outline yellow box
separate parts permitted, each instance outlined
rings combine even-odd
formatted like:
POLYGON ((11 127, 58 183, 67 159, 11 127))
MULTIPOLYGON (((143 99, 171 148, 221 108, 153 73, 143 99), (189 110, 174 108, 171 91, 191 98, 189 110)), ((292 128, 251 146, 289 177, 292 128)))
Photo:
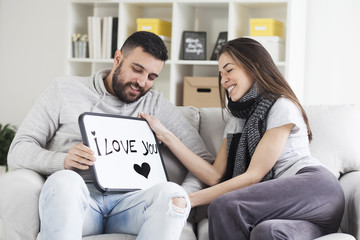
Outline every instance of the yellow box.
POLYGON ((199 108, 204 107, 221 107, 219 92, 218 83, 218 77, 192 77, 186 76, 184 78, 183 101, 183 106, 194 106, 199 108))
POLYGON ((278 36, 283 37, 284 33, 284 23, 271 18, 259 18, 255 19, 250 19, 250 36, 278 36))
POLYGON ((137 31, 148 31, 154 33, 158 35, 162 35, 166 36, 171 37, 171 30, 172 26, 171 22, 166 21, 154 18, 138 18, 137 21, 137 31))

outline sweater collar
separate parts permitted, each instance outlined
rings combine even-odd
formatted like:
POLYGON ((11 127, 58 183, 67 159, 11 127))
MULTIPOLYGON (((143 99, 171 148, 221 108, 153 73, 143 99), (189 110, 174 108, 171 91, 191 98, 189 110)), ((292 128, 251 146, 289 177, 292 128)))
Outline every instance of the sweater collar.
POLYGON ((112 95, 106 90, 105 86, 104 81, 109 74, 110 74, 111 70, 112 69, 102 69, 95 73, 94 78, 94 86, 96 90, 99 94, 101 96, 108 95, 112 95))

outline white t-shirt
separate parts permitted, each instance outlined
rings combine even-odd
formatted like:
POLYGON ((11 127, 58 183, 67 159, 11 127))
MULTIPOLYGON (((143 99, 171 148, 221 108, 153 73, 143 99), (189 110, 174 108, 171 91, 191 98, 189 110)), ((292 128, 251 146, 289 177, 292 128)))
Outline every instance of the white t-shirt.
MULTIPOLYGON (((311 156, 307 132, 307 127, 303 119, 301 112, 293 102, 285 98, 279 98, 271 108, 266 120, 266 130, 282 126, 291 123, 295 124, 290 133, 283 150, 273 168, 274 172, 274 178, 293 176, 301 169, 308 166, 313 166, 322 165, 319 161, 311 156)), ((245 120, 233 117, 228 122, 224 132, 224 138, 227 138, 227 135, 242 132, 244 127, 245 120)))

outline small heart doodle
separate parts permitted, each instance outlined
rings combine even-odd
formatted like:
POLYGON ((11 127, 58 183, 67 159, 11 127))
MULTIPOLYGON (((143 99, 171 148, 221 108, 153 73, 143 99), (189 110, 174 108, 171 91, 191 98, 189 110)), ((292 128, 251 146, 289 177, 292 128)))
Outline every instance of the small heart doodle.
POLYGON ((145 162, 140 166, 138 164, 134 164, 134 166, 133 166, 135 171, 139 174, 145 177, 146 178, 148 178, 148 176, 150 172, 151 168, 149 164, 145 162))

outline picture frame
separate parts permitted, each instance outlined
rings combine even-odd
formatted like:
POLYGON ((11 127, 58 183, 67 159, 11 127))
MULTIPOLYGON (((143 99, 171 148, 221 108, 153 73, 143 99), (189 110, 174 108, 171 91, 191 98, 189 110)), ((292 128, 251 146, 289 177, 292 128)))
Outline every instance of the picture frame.
POLYGON ((217 56, 219 51, 223 45, 227 42, 227 38, 228 32, 220 32, 219 34, 213 50, 210 60, 217 60, 217 56))
POLYGON ((184 31, 183 34, 183 60, 206 60, 206 32, 192 31, 184 31))

